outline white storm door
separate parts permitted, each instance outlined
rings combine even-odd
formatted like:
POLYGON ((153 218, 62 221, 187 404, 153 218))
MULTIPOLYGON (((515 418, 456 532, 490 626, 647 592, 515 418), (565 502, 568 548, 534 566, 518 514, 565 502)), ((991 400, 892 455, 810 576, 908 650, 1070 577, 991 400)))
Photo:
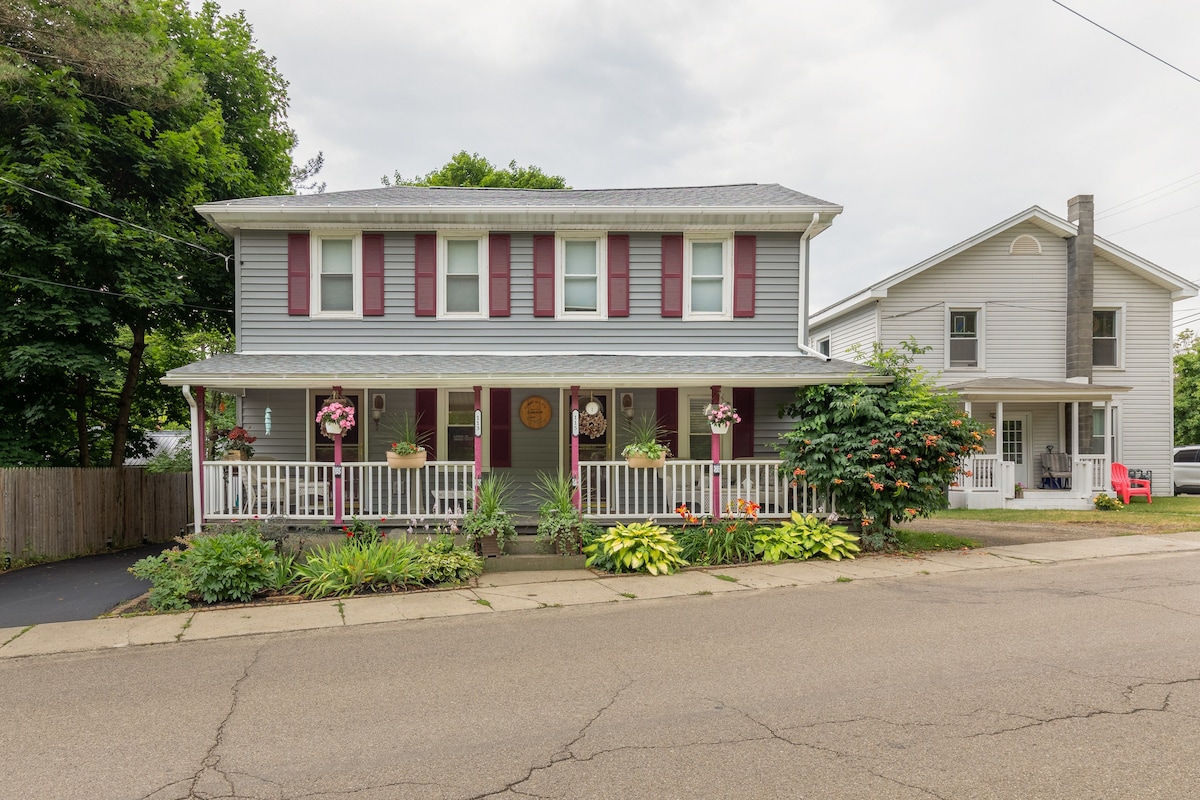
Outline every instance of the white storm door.
POLYGON ((1029 446, 1031 427, 1031 415, 1027 413, 1004 414, 1001 436, 1002 460, 1013 463, 1015 467, 1015 481, 1027 488, 1037 488, 1032 482, 1029 446))

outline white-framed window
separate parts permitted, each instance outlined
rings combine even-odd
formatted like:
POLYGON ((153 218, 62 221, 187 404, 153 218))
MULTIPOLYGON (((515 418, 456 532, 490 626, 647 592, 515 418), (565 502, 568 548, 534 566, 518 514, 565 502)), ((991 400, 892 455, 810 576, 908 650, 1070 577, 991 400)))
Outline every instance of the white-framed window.
MULTIPOLYGON (((711 458, 712 431, 705 412, 711 401, 711 389, 695 390, 682 389, 679 394, 680 409, 679 418, 681 422, 679 434, 680 449, 686 451, 679 454, 680 458, 694 460, 707 460, 711 458)), ((721 460, 729 460, 732 455, 732 435, 720 436, 721 460)))
POLYGON ((474 392, 470 389, 465 390, 445 390, 442 395, 445 406, 444 423, 445 461, 474 461, 474 392))
POLYGON ((984 316, 983 309, 978 307, 954 307, 947 310, 947 359, 946 368, 951 369, 974 369, 983 367, 983 330, 984 316))
POLYGON ((733 283, 732 275, 733 259, 733 237, 728 235, 710 235, 697 234, 685 236, 684 257, 684 317, 695 319, 732 319, 733 283))
POLYGON ((822 356, 831 357, 831 338, 827 336, 821 339, 816 342, 816 349, 822 356))
POLYGON ((556 271, 556 312, 558 317, 576 317, 605 318, 607 311, 607 236, 591 233, 558 233, 556 240, 556 262, 559 267, 556 271))
POLYGON ((487 247, 488 241, 486 232, 451 232, 438 234, 438 291, 437 296, 439 317, 486 317, 488 312, 487 271, 487 247))
POLYGON ((310 236, 311 258, 311 286, 312 302, 311 317, 362 317, 362 238, 360 232, 330 232, 315 232, 310 236))
POLYGON ((1122 368, 1123 364, 1122 328, 1123 308, 1119 307, 1102 308, 1093 309, 1092 340, 1092 363, 1094 367, 1122 368))

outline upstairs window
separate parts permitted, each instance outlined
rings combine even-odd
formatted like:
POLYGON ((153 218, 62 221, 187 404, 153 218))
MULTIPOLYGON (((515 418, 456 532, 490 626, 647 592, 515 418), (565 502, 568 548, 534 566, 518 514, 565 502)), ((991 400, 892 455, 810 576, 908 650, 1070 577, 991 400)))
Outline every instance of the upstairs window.
POLYGON ((487 271, 484 265, 484 255, 486 251, 484 234, 456 235, 441 236, 439 240, 440 250, 438 261, 440 285, 438 295, 439 315, 454 317, 480 317, 485 315, 487 292, 486 276, 487 271))
POLYGON ((1099 309, 1093 311, 1092 352, 1092 360, 1093 366, 1104 367, 1120 367, 1119 360, 1120 352, 1118 336, 1119 311, 1115 309, 1099 309))
POLYGON ((361 315, 362 256, 360 235, 352 233, 314 233, 311 238, 313 267, 312 272, 313 316, 351 317, 361 315))
POLYGON ((606 279, 602 265, 606 263, 605 238, 594 234, 582 235, 565 234, 558 237, 558 253, 560 290, 555 293, 559 299, 558 316, 604 317, 605 312, 606 279))
POLYGON ((976 368, 980 366, 980 323, 981 312, 977 309, 950 309, 949 314, 948 351, 948 368, 976 368))
POLYGON ((816 344, 816 349, 822 356, 829 357, 831 356, 831 342, 830 337, 826 337, 819 340, 816 344))
POLYGON ((724 318, 730 316, 732 285, 732 243, 728 237, 715 239, 711 238, 689 237, 685 240, 684 257, 685 285, 685 316, 697 318, 724 318))

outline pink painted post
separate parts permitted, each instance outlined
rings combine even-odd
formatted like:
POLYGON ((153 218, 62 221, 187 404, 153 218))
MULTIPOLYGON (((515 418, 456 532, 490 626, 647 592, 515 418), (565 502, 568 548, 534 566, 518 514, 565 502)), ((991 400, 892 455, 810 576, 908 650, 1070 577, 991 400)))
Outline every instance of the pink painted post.
POLYGON ((577 511, 581 510, 580 473, 579 446, 579 386, 571 386, 571 418, 570 422, 571 440, 571 476, 574 488, 572 499, 573 504, 577 511))
POLYGON ((479 485, 482 477, 482 433, 481 386, 473 386, 474 400, 474 447, 473 456, 474 460, 473 475, 474 491, 473 495, 476 508, 478 504, 479 485))
MULTIPOLYGON (((721 440, 720 435, 714 432, 711 437, 712 484, 713 514, 714 519, 720 519, 722 508, 720 486, 720 462, 721 440)), ((713 406, 719 405, 720 399, 720 385, 712 385, 711 390, 711 402, 713 406)))
MULTIPOLYGON (((342 434, 337 434, 333 436, 334 444, 333 492, 334 512, 333 524, 340 527, 343 523, 343 478, 342 455, 342 434)), ((333 386, 334 396, 341 396, 341 386, 333 386)))

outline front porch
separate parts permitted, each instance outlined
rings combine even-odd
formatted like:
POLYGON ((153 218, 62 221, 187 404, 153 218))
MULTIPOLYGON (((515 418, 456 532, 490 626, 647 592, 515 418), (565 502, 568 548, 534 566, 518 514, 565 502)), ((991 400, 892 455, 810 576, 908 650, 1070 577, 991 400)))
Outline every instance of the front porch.
MULTIPOLYGON (((217 461, 202 464, 202 495, 205 521, 226 521, 273 517, 297 522, 332 523, 357 517, 400 525, 446 524, 460 518, 470 506, 474 491, 475 462, 430 462, 417 469, 392 469, 382 462, 342 463, 339 467, 327 462, 217 461), (335 484, 342 481, 340 493, 335 484), (335 498, 341 496, 340 509, 335 498)), ((696 460, 670 460, 660 469, 631 468, 625 461, 586 462, 580 465, 580 508, 585 517, 601 523, 652 518, 665 522, 680 521, 676 509, 683 503, 697 516, 724 516, 728 507, 741 499, 758 504, 760 519, 784 519, 794 510, 804 513, 822 513, 833 509, 804 485, 793 486, 780 472, 781 461, 773 459, 746 459, 718 464, 696 460)), ((518 483, 518 492, 527 492, 529 487, 518 483)), ((531 518, 520 520, 523 525, 537 522, 531 518)))
MULTIPOLYGON (((950 508, 986 509, 999 508, 1085 510, 1092 508, 1092 500, 1098 492, 1111 492, 1109 459, 1106 455, 1080 454, 1071 458, 1071 479, 1056 481, 1062 488, 1024 488, 1017 497, 1016 464, 997 455, 981 455, 967 459, 964 464, 964 471, 958 482, 949 488, 950 508)), ((1039 487, 1051 487, 1053 483, 1041 480, 1039 487)))

